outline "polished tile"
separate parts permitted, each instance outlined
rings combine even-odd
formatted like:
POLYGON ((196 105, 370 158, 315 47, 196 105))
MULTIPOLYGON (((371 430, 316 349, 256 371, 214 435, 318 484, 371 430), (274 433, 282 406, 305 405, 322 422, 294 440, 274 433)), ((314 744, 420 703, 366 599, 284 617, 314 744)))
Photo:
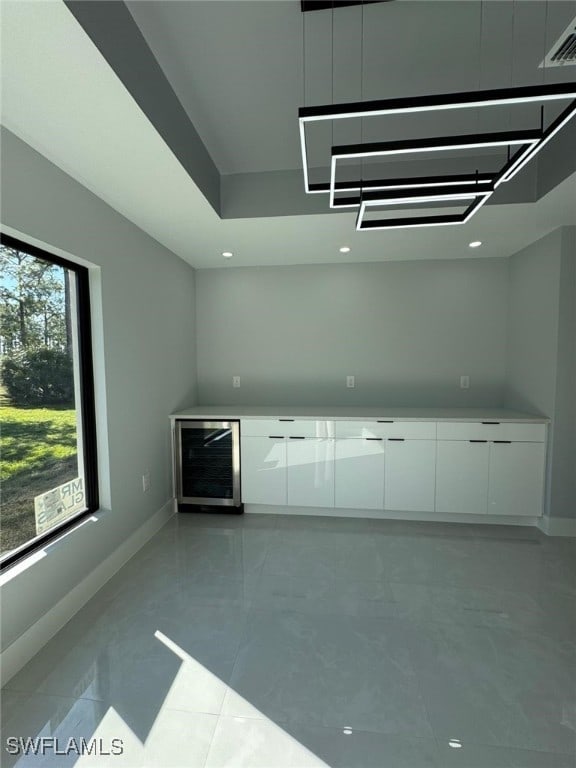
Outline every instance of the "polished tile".
POLYGON ((236 717, 220 717, 214 735, 206 763, 206 768, 325 768, 329 765, 319 756, 314 754, 306 745, 294 738, 273 721, 266 719, 259 720, 236 717))
POLYGON ((55 768, 63 766, 130 766, 136 768, 153 767, 204 766, 218 717, 214 715, 172 709, 163 704, 151 724, 147 723, 148 717, 147 704, 143 698, 135 711, 136 717, 145 719, 130 723, 122 716, 120 709, 103 702, 80 698, 60 697, 5 691, 2 697, 2 741, 14 751, 18 748, 19 754, 9 754, 5 749, 2 759, 2 766, 37 766, 55 768), (138 734, 146 724, 144 738, 138 734), (28 739, 28 755, 25 745, 28 739))
POLYGON ((427 709, 435 735, 444 741, 455 738, 471 742, 570 753, 575 751, 573 710, 576 699, 574 676, 576 657, 572 646, 541 635, 496 629, 444 624, 422 624, 420 633, 412 635, 413 662, 419 678, 427 709))
POLYGON ((78 756, 71 751, 68 755, 56 754, 56 747, 61 752, 65 752, 69 739, 91 739, 106 715, 106 706, 101 702, 79 698, 47 696, 43 695, 4 690, 1 699, 2 745, 2 765, 8 768, 12 766, 33 766, 54 768, 74 765, 78 756), (26 754, 26 743, 27 739, 36 739, 35 745, 28 742, 28 754, 26 754), (41 742, 42 738, 47 739, 58 739, 57 743, 41 742))
POLYGON ((397 603, 391 584, 376 580, 364 581, 351 578, 316 579, 311 581, 298 575, 285 576, 266 574, 253 597, 252 604, 255 610, 299 612, 315 615, 330 614, 349 616, 391 617, 397 615, 397 603))
POLYGON ((444 768, 438 760, 437 746, 435 740, 430 738, 416 738, 404 735, 393 735, 357 730, 347 727, 338 729, 301 726, 291 726, 286 729, 298 742, 304 745, 332 768, 444 768))
POLYGON ((576 761, 576 542, 545 537, 538 530, 514 527, 272 515, 187 515, 176 516, 144 546, 2 691, 3 736, 101 739, 104 746, 114 738, 123 739, 123 755, 2 755, 6 766, 163 766, 169 767, 308 768, 574 768, 576 761))
POLYGON ((481 627, 489 627, 522 631, 535 631, 555 637, 570 639, 575 637, 576 623, 570 613, 576 609, 576 603, 569 598, 560 599, 555 596, 556 610, 549 610, 528 593, 506 589, 474 587, 457 587, 391 582, 390 588, 394 601, 397 616, 419 622, 439 622, 481 627))
POLYGON ((313 616, 300 613, 254 612, 252 616, 232 674, 230 685, 234 692, 225 699, 222 714, 254 717, 254 708, 275 721, 322 725, 339 728, 347 726, 384 733, 406 733, 415 736, 431 736, 432 732, 427 718, 416 675, 412 666, 403 629, 394 620, 357 616, 352 621, 346 616, 321 615, 313 616))
POLYGON ((351 579, 364 581, 384 579, 385 571, 383 558, 370 534, 357 532, 336 533, 314 529, 310 531, 298 530, 279 530, 272 537, 263 571, 263 578, 270 576, 289 577, 295 574, 312 582, 336 579, 351 579))
POLYGON ((438 748, 438 765, 444 768, 574 768, 576 763, 575 758, 571 755, 523 749, 497 747, 462 743, 457 740, 451 740, 452 746, 447 742, 443 742, 438 748))

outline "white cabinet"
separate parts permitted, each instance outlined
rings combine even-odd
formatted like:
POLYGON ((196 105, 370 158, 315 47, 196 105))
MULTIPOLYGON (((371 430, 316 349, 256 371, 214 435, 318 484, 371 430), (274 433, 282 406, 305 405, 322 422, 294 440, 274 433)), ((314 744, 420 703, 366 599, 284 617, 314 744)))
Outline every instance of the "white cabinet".
POLYGON ((276 435, 284 437, 296 436, 311 437, 334 437, 334 422, 325 420, 303 419, 287 419, 243 419, 241 425, 241 431, 243 436, 265 436, 276 435))
MULTIPOLYGON (((526 426, 531 430, 534 425, 512 425, 519 438, 518 442, 506 440, 439 440, 437 444, 436 495, 436 512, 528 516, 535 517, 542 516, 546 446, 544 442, 530 442, 523 439, 530 433, 523 434, 518 428, 526 426)), ((542 437, 544 433, 538 432, 529 435, 542 437)))
POLYGON ((430 439, 436 439, 437 422, 427 421, 415 421, 382 420, 378 421, 336 421, 335 426, 335 438, 385 438, 430 439))
POLYGON ((334 440, 327 438, 297 438, 291 437, 286 440, 287 462, 287 503, 292 506, 303 506, 334 507, 334 440))
POLYGON ((246 503, 278 505, 287 505, 287 478, 286 474, 287 458, 287 451, 286 442, 283 437, 277 438, 262 436, 241 436, 241 469, 242 501, 246 503))
POLYGON ((433 512, 435 508, 436 440, 415 440, 391 439, 386 442, 385 453, 385 508, 389 510, 433 512))
POLYGON ((489 472, 488 513, 492 514, 538 516, 542 515, 545 459, 545 444, 526 442, 491 442, 489 452, 489 472))
POLYGON ((360 509, 382 509, 384 505, 384 441, 380 439, 351 439, 335 440, 335 506, 339 508, 360 509))
POLYGON ((483 514, 487 512, 489 454, 489 445, 487 441, 478 442, 462 440, 447 441, 439 440, 437 444, 436 488, 436 512, 460 514, 483 514))
POLYGON ((517 423, 490 421, 482 422, 439 422, 437 428, 437 440, 487 440, 523 442, 544 442, 546 438, 546 425, 541 423, 517 423))
POLYGON ((369 510, 465 515, 511 515, 536 517, 542 514, 546 449, 546 425, 539 423, 503 422, 484 422, 374 421, 335 421, 308 419, 247 419, 241 423, 241 462, 242 500, 248 504, 369 510))

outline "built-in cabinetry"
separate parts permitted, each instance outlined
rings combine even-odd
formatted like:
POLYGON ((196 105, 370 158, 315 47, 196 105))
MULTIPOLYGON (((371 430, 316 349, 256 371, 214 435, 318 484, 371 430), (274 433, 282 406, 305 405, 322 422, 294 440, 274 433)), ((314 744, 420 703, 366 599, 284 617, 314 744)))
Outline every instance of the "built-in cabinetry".
POLYGON ((280 505, 334 507, 334 443, 332 422, 308 420, 247 420, 242 423, 241 436, 241 463, 243 499, 245 503, 280 505))
POLYGON ((287 478, 286 474, 287 458, 287 449, 285 437, 263 436, 251 436, 241 435, 241 477, 242 497, 245 503, 277 505, 287 505, 287 478))
POLYGON ((384 454, 384 443, 382 438, 369 438, 354 437, 347 439, 335 439, 335 507, 342 508, 382 509, 384 505, 384 477, 385 473, 384 454))
POLYGON ((437 424, 436 512, 479 514, 483 513, 509 515, 538 516, 542 514, 542 505, 544 482, 546 428, 544 424, 516 424, 492 422, 444 423, 437 424))
POLYGON ((249 504, 460 514, 479 514, 541 516, 544 481, 546 425, 542 423, 525 423, 377 420, 246 419, 241 421, 241 460, 242 500, 249 504))

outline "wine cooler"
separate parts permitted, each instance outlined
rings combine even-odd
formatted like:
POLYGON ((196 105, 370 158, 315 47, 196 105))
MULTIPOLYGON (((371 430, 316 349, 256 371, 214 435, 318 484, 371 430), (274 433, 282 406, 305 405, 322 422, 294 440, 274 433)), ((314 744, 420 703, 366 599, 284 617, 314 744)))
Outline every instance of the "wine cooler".
POLYGON ((241 512, 240 473, 239 421, 210 421, 176 420, 174 433, 176 497, 179 505, 193 505, 219 507, 221 512, 241 512))

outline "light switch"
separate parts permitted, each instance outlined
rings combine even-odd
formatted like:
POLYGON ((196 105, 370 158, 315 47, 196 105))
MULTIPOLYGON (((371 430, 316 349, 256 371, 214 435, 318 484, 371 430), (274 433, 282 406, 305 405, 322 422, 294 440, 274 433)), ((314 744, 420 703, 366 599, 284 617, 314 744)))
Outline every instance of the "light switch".
POLYGON ((350 375, 346 377, 346 387, 349 388, 354 388, 355 386, 355 376, 350 375))
POLYGON ((240 381, 240 376, 233 376, 233 378, 232 382, 233 388, 240 388, 241 384, 240 381))

